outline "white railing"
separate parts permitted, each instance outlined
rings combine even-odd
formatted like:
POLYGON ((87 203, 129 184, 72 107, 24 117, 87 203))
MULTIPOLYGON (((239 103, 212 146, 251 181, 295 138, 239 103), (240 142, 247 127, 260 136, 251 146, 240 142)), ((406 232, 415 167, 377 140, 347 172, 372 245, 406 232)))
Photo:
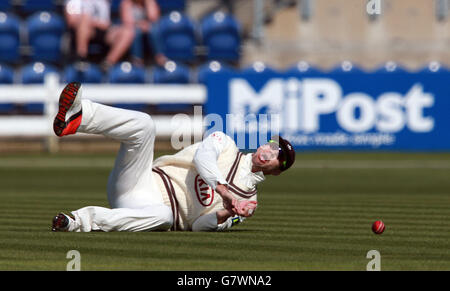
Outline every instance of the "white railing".
MULTIPOLYGON (((65 84, 60 84, 57 74, 47 74, 43 84, 35 85, 0 85, 0 103, 44 103, 44 114, 37 116, 18 115, 6 116, 0 116, 0 137, 15 137, 19 136, 36 137, 53 137, 53 119, 57 111, 59 95, 65 84)), ((205 86, 196 84, 182 85, 129 84, 84 84, 83 89, 83 97, 99 103, 121 103, 174 104, 178 103, 189 104, 205 104, 207 96, 205 86)), ((175 130, 188 133, 198 133, 203 131, 201 119, 190 117, 191 123, 173 124, 171 115, 153 116, 156 126, 157 136, 169 137, 175 130)))

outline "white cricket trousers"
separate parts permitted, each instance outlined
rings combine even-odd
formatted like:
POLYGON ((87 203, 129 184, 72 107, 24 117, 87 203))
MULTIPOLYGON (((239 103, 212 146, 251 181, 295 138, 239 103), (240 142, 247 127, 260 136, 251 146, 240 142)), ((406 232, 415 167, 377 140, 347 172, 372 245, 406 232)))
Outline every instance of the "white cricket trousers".
POLYGON ((94 230, 109 231, 139 231, 166 230, 170 229, 173 223, 173 218, 171 209, 163 203, 162 195, 157 186, 153 181, 152 166, 154 152, 155 130, 154 122, 149 115, 141 112, 116 108, 96 103, 83 98, 82 103, 82 120, 77 132, 96 134, 100 134, 121 142, 120 148, 114 166, 108 180, 107 189, 107 196, 111 209, 97 206, 88 206, 72 212, 76 222, 69 227, 69 231, 89 232, 94 230))

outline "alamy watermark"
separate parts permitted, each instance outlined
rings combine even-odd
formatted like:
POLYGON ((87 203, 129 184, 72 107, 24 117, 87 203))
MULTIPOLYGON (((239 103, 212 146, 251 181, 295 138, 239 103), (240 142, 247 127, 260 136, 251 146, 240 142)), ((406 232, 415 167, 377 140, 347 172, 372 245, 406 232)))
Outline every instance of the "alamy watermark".
POLYGON ((367 1, 366 10, 367 14, 372 15, 380 15, 381 13, 381 0, 369 0, 367 1))
POLYGON ((366 257, 367 259, 371 259, 368 263, 366 267, 366 270, 369 271, 381 271, 381 256, 379 251, 377 250, 371 250, 367 253, 366 257))
POLYGON ((225 121, 220 114, 208 114, 203 116, 202 106, 194 106, 194 115, 180 114, 174 115, 171 119, 171 126, 174 130, 171 136, 171 146, 176 150, 184 148, 194 143, 200 142, 203 138, 217 131, 223 132, 230 137, 235 137, 237 147, 241 149, 249 149, 253 150, 258 148, 258 144, 262 145, 268 142, 271 138, 279 135, 280 129, 280 114, 274 113, 270 113, 256 114, 252 113, 246 114, 226 114, 225 121), (209 128, 206 130, 202 129, 209 128))
POLYGON ((75 250, 71 250, 67 252, 66 257, 66 258, 71 260, 66 264, 66 271, 80 271, 81 269, 81 255, 79 251, 75 250))

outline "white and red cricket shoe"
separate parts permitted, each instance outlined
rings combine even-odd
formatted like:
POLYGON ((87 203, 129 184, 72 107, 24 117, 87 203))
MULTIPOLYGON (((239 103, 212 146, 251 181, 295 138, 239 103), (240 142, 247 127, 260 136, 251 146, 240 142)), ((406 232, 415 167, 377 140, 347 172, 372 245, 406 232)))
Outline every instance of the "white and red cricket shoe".
POLYGON ((55 134, 60 137, 71 134, 75 134, 78 128, 81 123, 82 115, 81 96, 82 94, 81 83, 77 82, 72 82, 67 84, 61 93, 59 100, 59 109, 57 114, 54 120, 53 127, 55 134))

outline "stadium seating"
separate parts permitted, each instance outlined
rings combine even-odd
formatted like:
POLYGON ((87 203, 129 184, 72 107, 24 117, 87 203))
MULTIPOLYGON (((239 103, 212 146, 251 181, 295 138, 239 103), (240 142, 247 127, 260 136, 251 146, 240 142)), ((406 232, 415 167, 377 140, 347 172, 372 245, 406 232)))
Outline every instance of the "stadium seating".
POLYGON ((29 44, 32 49, 32 55, 31 57, 33 61, 60 62, 62 55, 61 47, 62 43, 62 37, 66 28, 64 19, 58 14, 47 12, 37 12, 29 17, 27 20, 27 27, 29 38, 29 44))
POLYGON ((240 57, 240 50, 241 38, 240 34, 241 29, 239 24, 235 18, 228 14, 219 11, 209 15, 202 20, 201 25, 201 31, 203 43, 207 50, 207 59, 215 59, 227 61, 238 61, 240 57))
POLYGON ((12 7, 11 1, 7 0, 4 0, 0 1, 0 11, 9 11, 13 8, 12 7))
MULTIPOLYGON (((0 84, 12 84, 14 80, 13 80, 14 75, 13 70, 9 67, 4 65, 0 65, 0 84)), ((11 112, 14 108, 14 103, 0 103, 0 114, 3 114, 11 112)))
POLYGON ((176 11, 174 11, 169 14, 162 17, 159 22, 154 25, 154 33, 156 34, 156 38, 160 43, 162 53, 166 55, 170 59, 178 61, 193 61, 195 58, 195 49, 197 42, 195 31, 194 22, 186 15, 176 11))
POLYGON ((77 81, 75 82, 88 83, 102 83, 103 79, 103 75, 101 70, 98 65, 92 63, 84 65, 81 69, 73 64, 66 67, 64 71, 63 77, 64 83, 72 82, 77 81))
POLYGON ((109 74, 108 79, 110 83, 132 84, 133 83, 145 83, 146 79, 146 74, 144 69, 140 67, 134 66, 128 62, 124 62, 117 64, 111 68, 109 74))
POLYGON ((400 72, 404 72, 407 70, 400 65, 392 61, 389 61, 387 62, 375 70, 374 72, 379 73, 391 73, 400 72))
POLYGON ((301 74, 322 74, 322 71, 312 66, 308 63, 304 61, 299 61, 299 62, 292 66, 288 68, 287 67, 286 73, 290 74, 294 74, 296 75, 300 73, 301 74))
MULTIPOLYGON (((59 73, 57 69, 54 66, 40 62, 37 62, 26 65, 20 69, 20 79, 23 84, 39 84, 44 82, 45 75, 48 73, 59 73)), ((26 113, 37 114, 42 114, 44 107, 44 103, 27 103, 24 107, 26 113)))
POLYGON ((15 15, 11 14, 0 12, 0 61, 3 62, 14 63, 20 61, 20 32, 19 30, 20 26, 20 20, 15 15))
POLYGON ((20 10, 25 13, 33 13, 41 11, 56 11, 57 7, 55 0, 22 0, 20 7, 20 10))
MULTIPOLYGON (((156 67, 153 72, 153 82, 157 84, 188 84, 190 81, 190 71, 188 67, 182 64, 171 61, 168 61, 164 67, 156 67)), ((188 111, 192 108, 192 104, 182 104, 184 103, 176 104, 165 104, 164 103, 156 105, 156 110, 159 112, 165 112, 169 113, 178 112, 184 112, 188 111)))
POLYGON ((419 73, 433 73, 448 72, 449 70, 449 68, 438 62, 434 61, 432 62, 431 62, 426 66, 420 70, 419 69, 419 73))
POLYGON ((162 14, 166 14, 171 12, 174 11, 179 11, 181 12, 185 10, 185 6, 186 6, 185 0, 157 0, 157 2, 160 8, 162 14))
POLYGON ((206 84, 208 76, 214 74, 221 72, 232 72, 233 70, 232 68, 219 62, 220 61, 212 60, 214 61, 210 61, 205 64, 201 65, 198 69, 197 74, 197 82, 201 84, 206 84))
POLYGON ((12 84, 14 81, 14 73, 12 69, 9 66, 3 65, 0 64, 0 84, 12 84))
MULTIPOLYGON (((145 69, 140 67, 134 66, 128 62, 123 62, 114 66, 109 72, 108 79, 110 83, 125 84, 141 84, 146 82, 146 74, 145 69)), ((113 106, 133 110, 143 111, 148 104, 142 103, 117 103, 111 105, 113 106)))
POLYGON ((22 84, 39 84, 44 82, 44 78, 47 73, 59 73, 56 67, 52 65, 40 62, 33 62, 35 63, 28 64, 24 66, 20 69, 19 76, 20 74, 20 80, 22 84))
POLYGON ((179 83, 182 84, 186 84, 190 82, 190 72, 187 66, 172 61, 168 61, 164 67, 155 67, 153 74, 153 82, 159 84, 175 84, 179 83))
POLYGON ((349 61, 345 61, 332 68, 330 72, 331 73, 337 74, 342 73, 366 73, 363 70, 349 61))
POLYGON ((268 73, 268 72, 272 73, 276 73, 276 71, 270 67, 265 64, 266 63, 259 61, 257 61, 252 64, 251 65, 244 68, 240 71, 243 73, 251 75, 258 75, 264 73, 268 73))

